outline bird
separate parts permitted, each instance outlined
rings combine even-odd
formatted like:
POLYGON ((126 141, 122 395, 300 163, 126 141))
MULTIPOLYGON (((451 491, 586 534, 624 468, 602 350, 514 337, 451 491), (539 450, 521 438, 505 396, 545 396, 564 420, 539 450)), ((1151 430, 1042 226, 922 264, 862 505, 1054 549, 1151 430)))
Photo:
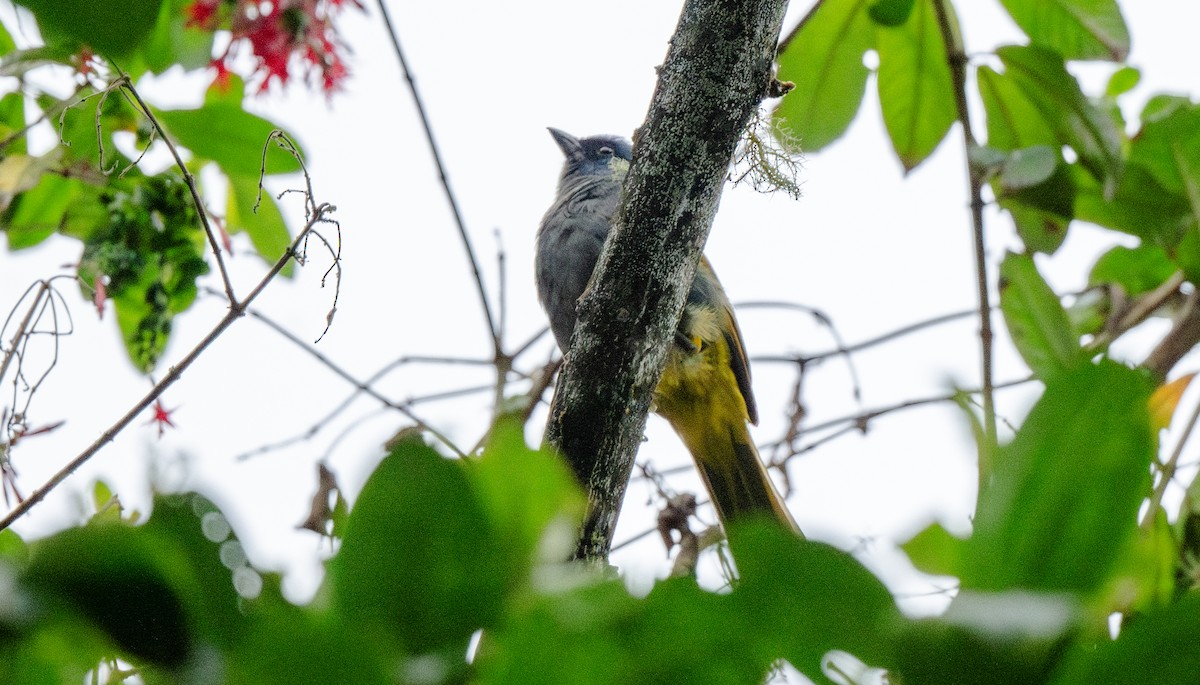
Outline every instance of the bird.
MULTIPOLYGON (((757 424, 758 414, 751 387, 749 364, 733 308, 708 259, 701 256, 661 378, 653 397, 653 410, 668 421, 692 455, 721 523, 767 517, 799 535, 800 530, 773 484, 749 433, 748 424, 757 424)), ((549 132, 565 158, 555 198, 542 220, 536 235, 535 276, 539 299, 549 318, 551 331, 562 353, 567 354, 577 317, 577 305, 586 290, 619 205, 622 184, 632 159, 632 144, 621 136, 603 135, 579 138, 550 126, 549 132)))

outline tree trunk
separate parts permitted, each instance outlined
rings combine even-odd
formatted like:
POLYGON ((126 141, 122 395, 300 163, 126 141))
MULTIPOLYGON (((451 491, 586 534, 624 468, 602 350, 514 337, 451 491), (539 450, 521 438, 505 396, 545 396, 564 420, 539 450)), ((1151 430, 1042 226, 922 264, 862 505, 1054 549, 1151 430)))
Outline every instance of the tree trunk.
POLYGON ((773 60, 787 0, 686 0, 654 93, 647 120, 634 137, 633 160, 623 188, 622 204, 590 285, 580 304, 578 321, 553 402, 545 439, 565 456, 587 489, 589 506, 576 554, 577 558, 605 561, 655 389, 717 207, 730 162, 741 134, 764 97, 773 90, 773 60))

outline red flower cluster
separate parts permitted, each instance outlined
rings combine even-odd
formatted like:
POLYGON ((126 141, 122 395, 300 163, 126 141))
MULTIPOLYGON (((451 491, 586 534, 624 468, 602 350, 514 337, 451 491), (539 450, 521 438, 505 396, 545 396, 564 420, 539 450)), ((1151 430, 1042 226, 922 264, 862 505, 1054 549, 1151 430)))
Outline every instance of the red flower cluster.
POLYGON ((213 60, 212 65, 217 70, 216 81, 219 85, 227 82, 234 53, 242 43, 248 43, 257 62, 253 76, 260 78, 259 91, 265 91, 275 79, 282 85, 287 83, 293 58, 298 60, 310 80, 318 82, 327 93, 337 90, 348 74, 341 52, 344 47, 338 42, 333 20, 337 12, 350 2, 361 8, 358 0, 194 0, 187 8, 188 17, 187 26, 212 31, 223 28, 232 32, 232 40, 223 54, 213 60))

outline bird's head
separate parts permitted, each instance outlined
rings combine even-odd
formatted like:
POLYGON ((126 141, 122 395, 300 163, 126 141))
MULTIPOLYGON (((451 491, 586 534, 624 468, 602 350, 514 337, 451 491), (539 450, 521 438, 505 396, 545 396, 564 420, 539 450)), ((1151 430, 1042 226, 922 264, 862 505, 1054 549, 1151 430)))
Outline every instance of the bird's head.
POLYGON ((624 176, 632 157, 632 149, 629 141, 617 136, 603 135, 584 138, 577 138, 561 130, 550 127, 549 131, 566 158, 562 176, 613 176, 618 179, 624 176))

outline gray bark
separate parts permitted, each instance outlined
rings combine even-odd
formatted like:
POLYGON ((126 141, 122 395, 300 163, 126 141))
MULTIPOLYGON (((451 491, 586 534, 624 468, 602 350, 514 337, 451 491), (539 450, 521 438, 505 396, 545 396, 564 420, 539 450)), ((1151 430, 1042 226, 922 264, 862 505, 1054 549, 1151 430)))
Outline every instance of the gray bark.
POLYGON ((654 93, 647 119, 634 138, 633 161, 624 184, 622 204, 588 291, 580 303, 579 317, 553 402, 545 439, 565 456, 587 489, 589 506, 576 554, 577 558, 605 561, 655 389, 717 207, 729 164, 741 134, 764 97, 775 91, 772 65, 787 0, 686 0, 654 93))

